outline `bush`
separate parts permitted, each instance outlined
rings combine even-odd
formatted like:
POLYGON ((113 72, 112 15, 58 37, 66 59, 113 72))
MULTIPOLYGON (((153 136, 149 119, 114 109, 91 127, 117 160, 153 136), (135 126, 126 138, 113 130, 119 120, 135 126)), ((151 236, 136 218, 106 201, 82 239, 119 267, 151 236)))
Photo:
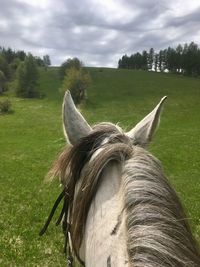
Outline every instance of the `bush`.
POLYGON ((77 69, 73 67, 74 68, 71 68, 67 71, 65 76, 63 82, 61 90, 63 92, 65 92, 67 89, 70 90, 71 94, 75 104, 80 104, 80 102, 86 98, 86 90, 89 86, 91 83, 91 79, 89 73, 88 73, 82 69, 77 69))
POLYGON ((11 112, 11 102, 7 99, 3 101, 0 101, 0 113, 3 114, 11 112))

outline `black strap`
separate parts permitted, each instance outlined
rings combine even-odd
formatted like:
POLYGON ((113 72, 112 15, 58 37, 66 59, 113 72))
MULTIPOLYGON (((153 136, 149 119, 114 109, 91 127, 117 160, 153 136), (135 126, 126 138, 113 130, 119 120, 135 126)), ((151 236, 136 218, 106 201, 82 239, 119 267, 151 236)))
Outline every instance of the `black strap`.
MULTIPOLYGON (((62 220, 62 226, 65 238, 64 251, 65 254, 67 254, 67 266, 69 267, 73 267, 74 259, 71 248, 69 240, 70 230, 70 224, 69 224, 67 219, 68 215, 69 200, 69 196, 67 192, 66 187, 60 194, 56 200, 49 215, 45 224, 41 230, 39 234, 41 236, 45 233, 49 225, 58 206, 63 198, 64 198, 63 206, 58 219, 56 222, 56 226, 58 226, 61 222, 62 220), (68 252, 67 250, 68 247, 68 252)), ((80 259, 78 255, 76 255, 76 257, 80 263, 84 266, 84 262, 80 259)))
POLYGON ((63 206, 61 212, 57 221, 56 222, 56 226, 58 226, 61 222, 63 218, 64 215, 65 217, 65 214, 68 210, 68 200, 67 193, 65 193, 63 206))
MULTIPOLYGON (((61 201, 65 195, 65 190, 63 190, 58 197, 55 202, 51 211, 47 220, 45 224, 39 233, 40 236, 42 236, 46 231, 51 221, 56 209, 61 201)), ((60 219, 60 215, 59 217, 60 221, 62 218, 60 219)), ((62 215, 63 217, 63 214, 62 215)))

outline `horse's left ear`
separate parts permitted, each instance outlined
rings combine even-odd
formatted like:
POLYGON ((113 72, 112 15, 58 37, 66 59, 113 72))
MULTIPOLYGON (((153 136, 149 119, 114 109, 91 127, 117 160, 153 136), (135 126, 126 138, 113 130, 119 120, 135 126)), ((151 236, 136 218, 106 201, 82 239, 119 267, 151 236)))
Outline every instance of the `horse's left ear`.
POLYGON ((133 140, 133 144, 137 145, 136 144, 141 146, 144 147, 150 142, 155 131, 159 123, 160 115, 163 104, 167 97, 166 96, 162 98, 158 105, 154 108, 152 112, 148 114, 145 118, 136 125, 133 129, 126 133, 127 136, 133 140))

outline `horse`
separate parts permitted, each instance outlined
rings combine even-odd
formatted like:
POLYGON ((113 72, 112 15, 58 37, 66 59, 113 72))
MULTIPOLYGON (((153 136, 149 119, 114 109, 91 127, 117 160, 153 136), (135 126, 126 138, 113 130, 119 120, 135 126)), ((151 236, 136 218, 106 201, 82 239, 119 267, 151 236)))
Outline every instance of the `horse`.
MULTIPOLYGON (((176 193, 165 176, 159 160, 145 150, 152 138, 159 123, 161 111, 167 97, 163 97, 156 107, 130 131, 125 132, 117 125, 110 123, 100 123, 92 127, 87 122, 75 106, 69 91, 64 95, 63 108, 63 126, 64 134, 69 144, 58 157, 49 173, 49 177, 58 177, 63 187, 63 191, 57 200, 54 209, 63 197, 64 203, 57 225, 63 220, 63 228, 66 238, 65 250, 69 248, 68 266, 72 266, 72 260, 75 256, 81 264, 87 267, 192 267, 200 267, 200 254, 197 242, 193 236, 182 205, 176 193)), ((47 227, 49 221, 41 232, 42 235, 47 227)))

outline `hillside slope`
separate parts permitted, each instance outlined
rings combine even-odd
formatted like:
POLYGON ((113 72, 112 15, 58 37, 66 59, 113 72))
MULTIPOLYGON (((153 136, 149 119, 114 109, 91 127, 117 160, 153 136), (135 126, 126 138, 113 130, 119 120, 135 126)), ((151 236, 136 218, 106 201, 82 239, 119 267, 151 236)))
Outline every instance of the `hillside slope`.
MULTIPOLYGON (((58 91, 61 83, 56 68, 51 68, 47 71, 42 71, 40 79, 40 90, 46 96, 42 99, 19 99, 11 96, 14 113, 0 117, 0 184, 2 188, 0 198, 2 209, 0 216, 0 233, 2 240, 0 247, 2 254, 0 261, 0 266, 59 266, 65 262, 62 252, 63 240, 62 231, 51 224, 46 236, 39 238, 38 233, 57 195, 60 191, 57 181, 48 186, 42 181, 55 157, 65 144, 62 132, 61 111, 62 97, 58 91)), ((88 89, 88 99, 79 107, 91 125, 102 121, 111 121, 129 129, 151 111, 163 95, 169 96, 162 115, 160 126, 149 149, 154 155, 160 159, 167 175, 177 191, 185 205, 195 233, 199 240, 200 234, 200 140, 199 136, 200 130, 200 80, 175 75, 138 71, 98 68, 88 68, 93 80, 92 86, 88 89)))

